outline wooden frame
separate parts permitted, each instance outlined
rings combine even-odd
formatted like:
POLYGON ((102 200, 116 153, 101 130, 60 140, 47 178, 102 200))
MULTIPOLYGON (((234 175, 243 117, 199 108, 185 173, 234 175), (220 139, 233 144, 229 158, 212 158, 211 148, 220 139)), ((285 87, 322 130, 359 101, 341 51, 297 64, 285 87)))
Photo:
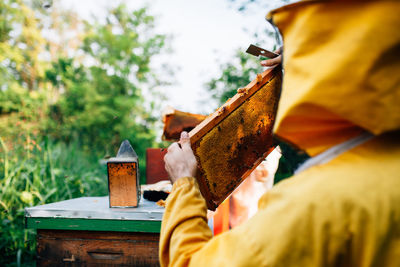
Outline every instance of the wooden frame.
POLYGON ((280 66, 265 71, 245 87, 238 90, 238 93, 203 121, 189 133, 191 144, 199 165, 198 172, 196 177, 199 184, 200 190, 206 201, 209 209, 214 210, 258 165, 274 148, 272 134, 272 128, 276 114, 277 106, 280 94, 282 73, 280 66), (238 112, 249 117, 253 121, 247 122, 248 117, 240 119, 243 133, 242 135, 237 135, 237 141, 234 135, 225 129, 229 123, 231 128, 237 124, 238 112), (217 147, 209 147, 209 151, 201 151, 206 149, 204 144, 206 139, 218 146, 220 142, 224 142, 229 138, 235 142, 228 144, 226 149, 219 152, 214 151, 217 147), (226 168, 220 172, 226 171, 232 177, 212 177, 206 173, 211 173, 213 168, 226 168), (215 160, 216 164, 203 164, 210 159, 215 160), (241 149, 242 144, 245 148, 251 146, 252 152, 241 149), (227 187, 217 192, 215 189, 221 185, 227 187), (224 164, 224 158, 220 158, 224 156, 226 161, 232 161, 232 164, 224 164), (255 105, 253 100, 257 98, 257 106, 251 106, 251 104, 255 105), (259 121, 257 116, 268 119, 259 121), (243 170, 242 166, 237 165, 243 163, 246 170, 243 170), (265 102, 259 101, 265 98, 265 102), (257 156, 251 154, 253 151, 257 156), (231 122, 228 120, 237 120, 231 122), (218 159, 221 164, 218 165, 218 159))

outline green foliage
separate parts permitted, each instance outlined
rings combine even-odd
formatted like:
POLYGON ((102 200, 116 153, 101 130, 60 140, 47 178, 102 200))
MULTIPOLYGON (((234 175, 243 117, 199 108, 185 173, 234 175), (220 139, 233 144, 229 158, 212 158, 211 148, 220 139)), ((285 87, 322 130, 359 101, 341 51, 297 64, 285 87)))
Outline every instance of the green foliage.
POLYGON ((37 90, 41 84, 41 80, 44 74, 45 64, 40 58, 40 54, 44 51, 45 40, 41 33, 41 26, 35 12, 30 8, 21 0, 4 0, 0 5, 0 81, 2 81, 0 88, 3 90, 12 90, 13 87, 19 85, 29 90, 37 90))
POLYGON ((86 22, 87 34, 83 41, 83 50, 92 64, 87 68, 71 59, 59 58, 46 73, 46 78, 57 91, 65 90, 56 103, 50 106, 49 113, 51 119, 49 123, 49 132, 54 139, 68 141, 72 138, 77 139, 88 148, 97 148, 104 155, 113 155, 123 139, 129 139, 140 158, 144 158, 146 147, 156 147, 154 125, 157 119, 151 116, 151 111, 145 104, 142 87, 152 87, 159 83, 152 72, 150 66, 151 58, 160 53, 164 45, 165 37, 161 35, 152 34, 154 18, 148 15, 144 8, 128 14, 126 6, 120 6, 110 11, 105 24, 90 25, 86 22))
POLYGON ((0 138, 0 230, 1 234, 0 245, 0 266, 16 261, 17 254, 25 264, 32 263, 35 254, 34 247, 34 231, 24 228, 24 207, 37 205, 74 198, 86 195, 95 196, 107 194, 107 182, 105 166, 100 165, 97 158, 85 154, 77 143, 72 143, 68 145, 61 143, 56 144, 46 140, 38 143, 29 136, 21 135, 19 140, 11 142, 0 138))
POLYGON ((233 58, 229 62, 224 64, 220 66, 221 70, 221 74, 216 78, 211 79, 206 85, 207 89, 211 92, 211 97, 217 100, 219 104, 223 104, 230 98, 236 94, 237 90, 241 87, 245 86, 252 80, 256 77, 257 73, 261 73, 263 70, 257 58, 238 50, 233 58))
POLYGON ((279 141, 279 146, 282 153, 282 157, 280 159, 278 169, 275 175, 274 183, 276 184, 282 180, 283 180, 292 176, 295 171, 301 164, 302 163, 310 157, 304 152, 300 150, 294 149, 293 147, 286 143, 281 141, 280 143, 279 141))
POLYGON ((35 0, 5 0, 0 2, 0 230, 0 266, 24 264, 31 265, 35 253, 33 232, 24 228, 24 207, 84 196, 107 195, 106 168, 98 162, 104 157, 114 156, 122 140, 128 139, 140 157, 141 174, 145 173, 144 157, 146 148, 160 145, 155 141, 156 131, 156 118, 152 115, 157 101, 163 97, 152 88, 161 84, 150 65, 154 57, 164 51, 166 37, 154 32, 154 18, 144 9, 133 11, 122 5, 110 10, 105 22, 84 22, 72 12, 57 10, 57 5, 52 8, 52 14, 44 14, 35 0), (44 16, 51 17, 52 23, 47 28, 42 25, 44 16), (49 39, 46 30, 60 38, 57 42, 49 39), (73 33, 74 39, 65 38, 64 32, 73 33))

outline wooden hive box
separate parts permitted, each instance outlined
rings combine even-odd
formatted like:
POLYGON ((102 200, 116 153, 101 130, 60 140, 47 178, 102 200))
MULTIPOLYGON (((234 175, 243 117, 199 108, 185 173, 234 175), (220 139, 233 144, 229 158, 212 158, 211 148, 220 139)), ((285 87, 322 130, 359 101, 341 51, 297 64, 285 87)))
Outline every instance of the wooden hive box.
POLYGON ((261 162, 275 147, 272 135, 272 130, 275 118, 281 87, 282 75, 280 66, 265 71, 244 88, 239 89, 237 94, 202 122, 189 133, 192 147, 198 163, 198 172, 196 176, 202 194, 206 201, 208 209, 215 210, 232 192, 261 162))
POLYGON ((165 209, 146 199, 141 199, 138 208, 118 209, 109 209, 109 197, 83 197, 27 208, 25 210, 26 227, 37 231, 36 245, 36 266, 150 266, 160 266, 158 256, 159 236, 162 218, 165 209))

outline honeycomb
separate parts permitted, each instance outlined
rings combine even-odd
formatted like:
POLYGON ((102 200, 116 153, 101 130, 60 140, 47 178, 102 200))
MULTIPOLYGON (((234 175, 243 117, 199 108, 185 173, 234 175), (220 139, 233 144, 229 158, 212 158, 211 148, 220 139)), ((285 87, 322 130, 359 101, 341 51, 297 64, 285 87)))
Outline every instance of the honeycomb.
MULTIPOLYGON (((281 83, 281 71, 277 68, 273 70, 268 70, 263 82, 260 76, 246 87, 238 90, 238 94, 219 109, 213 117, 224 117, 200 124, 198 127, 210 128, 205 134, 200 137, 193 134, 192 147, 198 162, 198 167, 197 179, 202 193, 206 200, 208 208, 213 210, 228 197, 231 193, 274 148, 274 143, 272 135, 272 131, 280 93, 281 83), (249 92, 255 86, 259 87, 250 96, 249 92), (230 106, 234 103, 238 106, 230 111, 230 106)), ((201 132, 196 126, 193 132, 201 132)))

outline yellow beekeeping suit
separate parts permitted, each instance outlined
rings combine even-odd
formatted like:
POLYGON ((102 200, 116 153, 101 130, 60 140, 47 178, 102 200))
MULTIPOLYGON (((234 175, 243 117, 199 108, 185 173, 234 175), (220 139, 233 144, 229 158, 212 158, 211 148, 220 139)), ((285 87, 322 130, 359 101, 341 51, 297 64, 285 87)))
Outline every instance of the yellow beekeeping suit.
POLYGON ((282 93, 274 132, 277 136, 305 150, 311 155, 316 155, 365 131, 369 131, 375 135, 372 139, 342 154, 325 164, 314 166, 278 184, 260 199, 258 213, 247 222, 223 234, 213 237, 206 221, 206 206, 194 178, 186 177, 177 180, 167 201, 160 237, 160 260, 162 266, 375 266, 400 266, 400 1, 307 1, 286 6, 272 11, 268 16, 282 33, 284 44, 284 62, 285 74, 282 93))

